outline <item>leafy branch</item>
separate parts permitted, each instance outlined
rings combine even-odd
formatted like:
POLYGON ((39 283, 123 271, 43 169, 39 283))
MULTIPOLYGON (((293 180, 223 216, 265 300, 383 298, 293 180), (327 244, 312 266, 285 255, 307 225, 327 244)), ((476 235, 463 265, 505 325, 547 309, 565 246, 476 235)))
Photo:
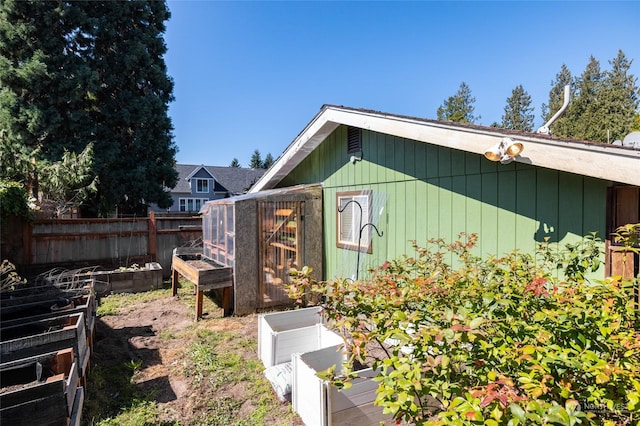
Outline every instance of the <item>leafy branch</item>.
POLYGON ((376 403, 398 420, 418 425, 472 425, 577 424, 610 425, 637 421, 640 416, 640 323, 633 305, 633 282, 608 279, 603 281, 587 280, 589 273, 598 269, 601 255, 596 235, 591 234, 578 243, 555 247, 543 242, 533 256, 515 251, 501 257, 489 256, 482 258, 472 253, 478 236, 461 234, 459 241, 430 240, 426 248, 414 244, 415 255, 388 261, 373 271, 371 279, 354 281, 340 279, 320 283, 314 279, 311 268, 292 270, 293 282, 289 287, 290 294, 301 302, 321 305, 331 325, 342 333, 349 358, 341 377, 330 369, 319 374, 339 387, 348 387, 363 363, 379 371, 376 403))

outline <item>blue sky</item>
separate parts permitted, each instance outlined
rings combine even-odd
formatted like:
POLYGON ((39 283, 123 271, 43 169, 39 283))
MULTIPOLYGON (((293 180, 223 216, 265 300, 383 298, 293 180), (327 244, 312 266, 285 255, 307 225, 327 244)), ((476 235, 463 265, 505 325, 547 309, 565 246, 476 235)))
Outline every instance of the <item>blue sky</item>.
POLYGON ((465 82, 475 98, 475 115, 481 115, 478 124, 487 125, 501 120, 506 100, 520 83, 532 98, 537 127, 543 124, 540 106, 547 102, 551 83, 565 63, 574 75, 581 75, 592 54, 605 71, 620 48, 632 61, 631 73, 640 77, 640 2, 551 2, 416 1, 412 2, 206 1, 168 1, 172 17, 167 23, 165 38, 168 49, 165 60, 175 84, 174 99, 169 111, 173 123, 178 163, 226 166, 235 158, 246 168, 255 149, 276 159, 326 103, 426 118, 436 118, 437 108, 465 82))

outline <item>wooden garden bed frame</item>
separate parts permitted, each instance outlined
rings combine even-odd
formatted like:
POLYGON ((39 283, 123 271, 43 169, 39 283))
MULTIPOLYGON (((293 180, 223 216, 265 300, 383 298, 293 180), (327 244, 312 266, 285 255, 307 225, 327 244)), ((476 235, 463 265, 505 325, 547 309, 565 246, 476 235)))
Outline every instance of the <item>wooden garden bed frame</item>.
POLYGON ((175 249, 172 261, 172 293, 175 297, 178 292, 179 282, 178 284, 180 274, 195 285, 196 299, 196 312, 195 317, 196 321, 202 318, 203 302, 203 295, 204 291, 222 289, 222 305, 224 312, 224 316, 231 316, 233 309, 233 270, 231 267, 223 266, 203 257, 199 251, 192 249, 175 249))

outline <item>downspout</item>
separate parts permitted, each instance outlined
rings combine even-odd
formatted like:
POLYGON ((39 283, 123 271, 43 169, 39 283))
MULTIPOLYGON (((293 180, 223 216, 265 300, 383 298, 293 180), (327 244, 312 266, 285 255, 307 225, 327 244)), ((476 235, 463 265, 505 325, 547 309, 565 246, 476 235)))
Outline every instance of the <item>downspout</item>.
POLYGON ((564 111, 567 107, 570 101, 570 86, 565 84, 564 89, 564 99, 562 107, 555 113, 553 117, 537 130, 536 133, 539 133, 547 135, 551 134, 550 130, 550 126, 564 111))

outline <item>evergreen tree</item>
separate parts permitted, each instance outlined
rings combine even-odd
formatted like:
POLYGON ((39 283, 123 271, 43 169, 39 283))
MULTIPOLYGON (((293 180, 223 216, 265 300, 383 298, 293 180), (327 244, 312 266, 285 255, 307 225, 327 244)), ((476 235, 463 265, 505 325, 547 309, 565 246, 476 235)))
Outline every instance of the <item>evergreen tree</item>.
POLYGON ((252 155, 251 158, 250 162, 249 167, 253 169, 259 169, 263 167, 263 162, 261 158, 261 154, 257 148, 252 155))
POLYGON ((445 100, 443 104, 437 110, 437 120, 470 123, 475 123, 476 120, 480 118, 473 115, 475 108, 475 97, 471 96, 471 91, 469 87, 466 83, 462 82, 457 92, 452 96, 445 100))
MULTIPOLYGON (((69 2, 57 2, 37 1, 28 2, 7 0, 0 3, 0 127, 5 133, 5 148, 11 150, 5 154, 23 162, 26 152, 31 164, 36 164, 38 160, 53 161, 60 159, 65 149, 80 152, 91 140, 91 122, 87 113, 89 108, 88 93, 95 87, 91 71, 83 57, 91 41, 88 35, 87 18, 82 10, 69 2)), ((19 179, 36 194, 38 190, 37 171, 33 169, 19 179)))
POLYGON ((30 152, 28 147, 19 143, 15 140, 9 140, 6 129, 0 129, 0 180, 11 181, 17 182, 22 184, 28 192, 32 190, 31 185, 33 182, 36 169, 35 159, 37 155, 37 151, 30 152))
POLYGON ((605 73, 602 90, 598 98, 599 102, 598 108, 600 121, 598 128, 599 132, 594 135, 592 140, 604 142, 612 142, 617 139, 622 139, 633 130, 635 117, 638 109, 640 92, 636 84, 637 78, 628 72, 633 61, 626 58, 625 54, 619 49, 617 56, 609 62, 611 69, 605 73))
POLYGON ((524 89, 522 85, 518 85, 513 89, 512 94, 507 100, 507 104, 504 109, 504 113, 502 117, 502 122, 501 127, 508 129, 530 132, 533 128, 534 120, 533 108, 531 105, 531 97, 524 89))
MULTIPOLYGON (((167 77, 163 58, 166 48, 162 36, 169 13, 165 2, 81 2, 63 1, 53 2, 38 0, 27 2, 7 0, 0 3, 0 128, 5 129, 9 147, 35 153, 37 161, 54 162, 61 160, 65 152, 79 154, 92 142, 94 151, 93 174, 99 177, 99 187, 91 201, 94 214, 105 214, 118 205, 121 211, 143 211, 145 203, 154 203, 167 208, 172 202, 163 184, 171 188, 178 179, 174 167, 176 149, 172 140, 172 128, 168 113, 168 104, 172 99, 173 82, 167 77)), ((37 183, 37 176, 30 179, 37 183)))
POLYGON ((234 168, 240 168, 241 166, 238 159, 236 158, 234 158, 230 164, 229 167, 234 168))
POLYGON ((46 173, 42 174, 41 191, 43 198, 53 203, 54 209, 55 217, 61 217, 79 207, 90 194, 96 191, 96 186, 99 180, 91 173, 93 158, 93 145, 89 144, 81 153, 77 155, 73 152, 65 151, 62 157, 61 161, 51 164, 46 167, 46 173))
POLYGON ((267 169, 271 167, 271 166, 274 162, 274 160, 271 154, 269 152, 266 156, 264 161, 262 165, 262 168, 267 169))
POLYGON ((170 16, 166 3, 158 1, 146 2, 126 1, 122 2, 82 2, 96 23, 94 31, 95 37, 93 53, 90 57, 92 69, 101 83, 95 94, 97 108, 93 110, 93 121, 96 125, 95 168, 100 179, 100 186, 94 203, 102 214, 108 211, 115 205, 119 206, 117 211, 130 214, 146 214, 145 204, 155 203, 162 208, 169 207, 172 202, 169 193, 165 192, 164 187, 174 187, 177 181, 177 174, 174 167, 176 148, 172 139, 172 126, 168 113, 168 105, 173 99, 173 82, 168 76, 163 56, 166 52, 166 46, 162 37, 165 30, 165 22, 170 16))
POLYGON ((601 115, 599 98, 603 82, 603 74, 600 69, 600 64, 592 55, 587 65, 580 77, 576 79, 575 86, 575 96, 572 100, 565 114, 568 120, 573 123, 570 134, 566 135, 579 139, 595 141, 599 140, 603 130, 601 115))
MULTIPOLYGON (((564 102, 564 87, 568 84, 571 88, 571 97, 573 100, 573 83, 572 74, 565 64, 562 64, 560 72, 556 76, 555 80, 550 83, 552 87, 549 93, 549 99, 548 104, 543 104, 541 108, 543 118, 545 123, 559 111, 564 102)), ((569 137, 572 133, 572 123, 565 113, 563 114, 551 124, 551 133, 555 135, 569 137)))

